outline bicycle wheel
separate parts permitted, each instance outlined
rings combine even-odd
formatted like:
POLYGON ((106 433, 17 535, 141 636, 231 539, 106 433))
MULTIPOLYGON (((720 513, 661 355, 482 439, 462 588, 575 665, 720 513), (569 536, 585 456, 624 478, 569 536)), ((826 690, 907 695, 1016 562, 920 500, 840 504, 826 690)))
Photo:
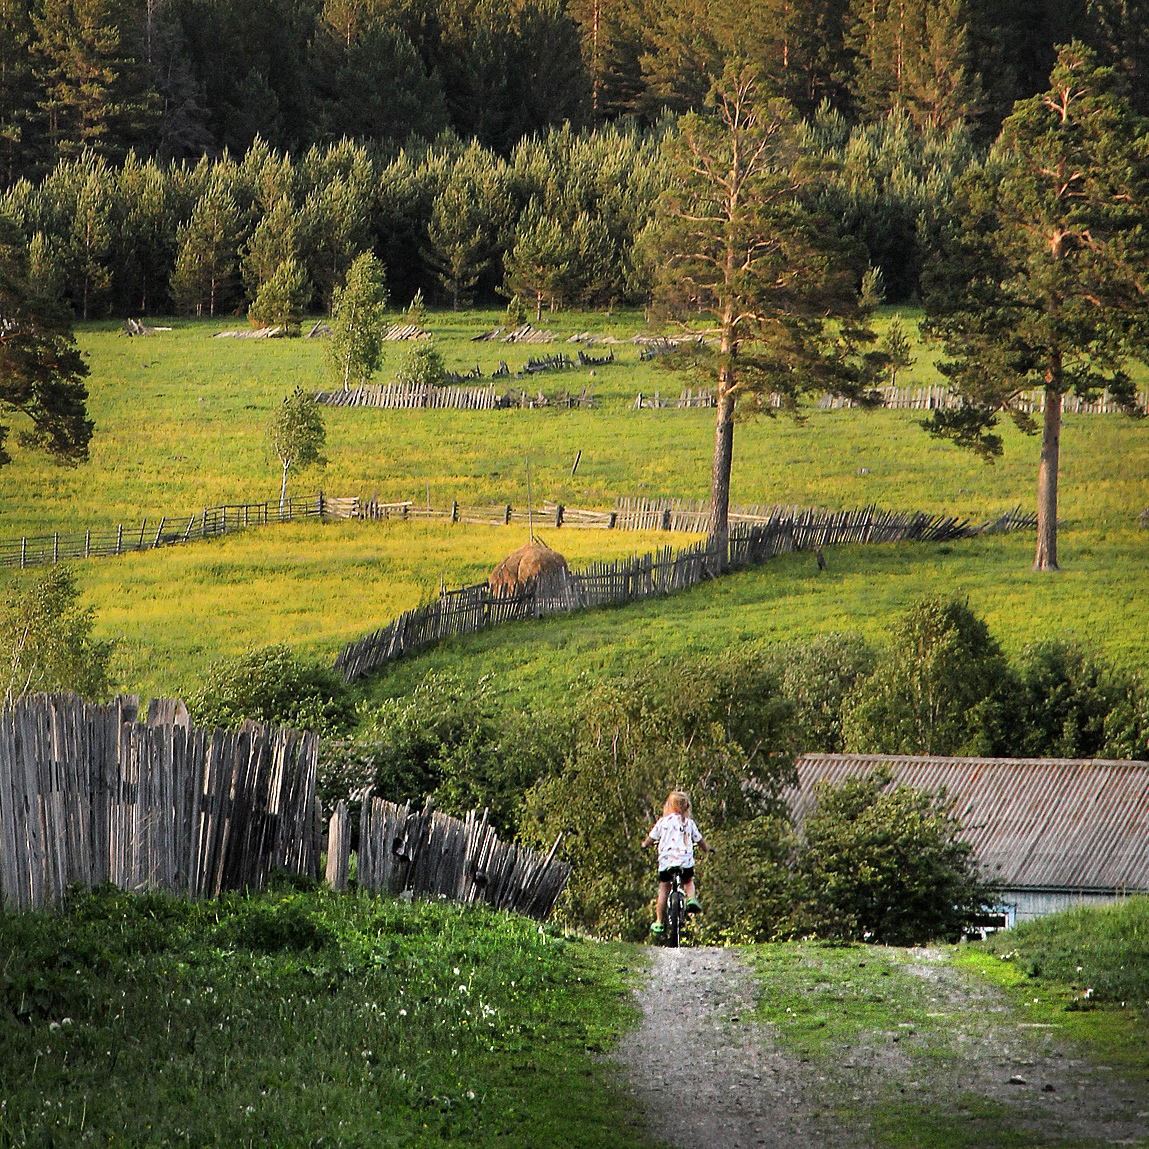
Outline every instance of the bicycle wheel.
POLYGON ((685 917, 685 899, 683 894, 680 890, 674 889, 669 896, 667 903, 667 925, 666 939, 669 946, 676 949, 680 946, 682 925, 685 917))

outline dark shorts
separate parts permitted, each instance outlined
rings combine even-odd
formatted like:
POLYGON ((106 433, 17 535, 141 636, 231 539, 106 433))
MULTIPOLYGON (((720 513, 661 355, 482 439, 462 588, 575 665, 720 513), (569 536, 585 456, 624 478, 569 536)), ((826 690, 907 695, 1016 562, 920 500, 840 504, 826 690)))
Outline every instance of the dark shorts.
POLYGON ((694 867, 673 867, 659 873, 658 877, 660 882, 670 883, 672 879, 672 875, 677 872, 681 876, 681 880, 684 885, 693 880, 694 874, 694 867))

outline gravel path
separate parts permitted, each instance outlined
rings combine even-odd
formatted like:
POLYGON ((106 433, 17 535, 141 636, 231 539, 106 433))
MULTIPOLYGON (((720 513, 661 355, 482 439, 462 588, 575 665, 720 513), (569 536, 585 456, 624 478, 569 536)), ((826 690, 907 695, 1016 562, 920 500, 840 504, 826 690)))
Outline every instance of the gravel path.
POLYGON ((649 980, 636 995, 644 1016, 640 1027, 625 1036, 617 1052, 630 1090, 645 1111, 654 1137, 682 1149, 838 1149, 871 1145, 867 1107, 876 1102, 902 1102, 962 1118, 972 1098, 1010 1111, 1009 1128, 1055 1143, 1067 1139, 1110 1144, 1142 1144, 1149 1131, 1149 1088, 1061 1049, 1049 1027, 1025 1026, 991 988, 971 985, 931 950, 910 951, 903 969, 932 995, 928 999, 942 1023, 936 1033, 916 1033, 913 1027, 863 1033, 829 1057, 809 1059, 792 1049, 780 1049, 771 1027, 753 1021, 758 984, 740 951, 720 948, 653 949, 649 980))
POLYGON ((646 1109, 654 1134, 671 1145, 727 1149, 754 1149, 758 1146, 781 1149, 816 1149, 841 1143, 828 1118, 819 1113, 808 1079, 797 1059, 774 1048, 765 1029, 752 1021, 756 991, 754 976, 736 951, 722 948, 655 948, 650 980, 638 994, 644 1022, 624 1038, 617 1055, 626 1067, 632 1091, 646 1109))

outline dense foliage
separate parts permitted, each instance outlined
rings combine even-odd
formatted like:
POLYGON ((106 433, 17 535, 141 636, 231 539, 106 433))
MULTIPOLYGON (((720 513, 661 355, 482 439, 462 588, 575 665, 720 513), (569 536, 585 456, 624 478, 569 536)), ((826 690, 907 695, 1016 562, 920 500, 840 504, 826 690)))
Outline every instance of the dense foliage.
POLYGON ((890 774, 879 771, 864 779, 848 779, 837 787, 819 784, 815 808, 807 815, 795 866, 795 892, 799 901, 789 928, 823 937, 901 945, 917 944, 932 939, 957 939, 995 900, 994 886, 980 874, 970 843, 959 840, 961 825, 944 797, 890 782, 890 774))
POLYGON ((1052 643, 1028 649, 1012 664, 983 624, 963 603, 924 600, 895 622, 888 647, 878 653, 858 638, 833 634, 805 644, 737 648, 722 656, 657 664, 638 674, 577 684, 569 696, 540 709, 500 695, 485 678, 472 688, 453 677, 430 675, 408 696, 362 713, 355 738, 326 744, 320 774, 325 809, 371 785, 383 797, 419 804, 428 794, 450 814, 486 807, 500 831, 547 849, 562 832, 562 851, 575 867, 563 912, 571 924, 610 936, 641 938, 649 926, 654 858, 638 846, 671 787, 691 790, 697 820, 718 853, 698 862, 707 914, 693 925, 696 936, 718 941, 810 935, 900 940, 953 935, 979 913, 983 889, 943 796, 912 791, 873 779, 823 794, 817 811, 801 831, 791 824, 782 796, 800 752, 984 753, 1022 756, 1149 757, 1149 692, 1141 680, 1076 647, 1052 643))
POLYGON ((253 649, 235 659, 222 659, 210 668, 204 682, 188 695, 187 702, 193 718, 200 723, 225 727, 236 726, 248 719, 311 730, 328 735, 344 732, 354 718, 354 705, 342 680, 328 669, 303 660, 285 646, 268 646, 253 649))
POLYGON ((661 114, 699 108, 713 79, 736 51, 760 68, 772 87, 808 115, 825 99, 852 119, 877 119, 895 106, 904 107, 917 124, 945 130, 966 121, 990 139, 1015 101, 1039 90, 1053 63, 1054 45, 1078 36, 1129 80, 1144 76, 1147 61, 1144 7, 1112 0, 1070 0, 1004 7, 986 0, 810 0, 804 3, 677 0, 492 0, 397 0, 383 5, 354 0, 171 0, 161 6, 140 0, 86 0, 83 4, 14 0, 0 8, 0 184, 40 174, 86 148, 117 162, 133 147, 139 155, 179 159, 246 150, 256 136, 296 153, 349 135, 383 148, 449 130, 507 155, 523 137, 569 121, 576 127, 632 115, 652 124, 661 114))

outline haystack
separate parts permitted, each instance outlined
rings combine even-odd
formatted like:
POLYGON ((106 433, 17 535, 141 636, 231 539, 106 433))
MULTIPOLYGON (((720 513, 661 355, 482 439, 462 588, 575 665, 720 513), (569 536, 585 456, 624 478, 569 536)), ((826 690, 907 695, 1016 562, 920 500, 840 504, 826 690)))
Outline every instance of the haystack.
POLYGON ((537 539, 514 551, 498 565, 489 577, 489 584, 496 593, 511 593, 523 589, 533 581, 540 580, 544 582, 560 579, 568 573, 567 563, 563 556, 537 539))

